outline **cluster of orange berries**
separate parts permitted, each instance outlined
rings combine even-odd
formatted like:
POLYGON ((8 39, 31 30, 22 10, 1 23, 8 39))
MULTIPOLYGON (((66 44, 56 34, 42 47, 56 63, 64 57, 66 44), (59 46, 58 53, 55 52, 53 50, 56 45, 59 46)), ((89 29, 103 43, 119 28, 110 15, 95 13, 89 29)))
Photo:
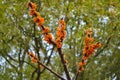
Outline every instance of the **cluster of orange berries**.
MULTIPOLYGON (((44 39, 47 43, 52 44, 50 43, 54 43, 59 50, 62 46, 63 41, 66 36, 65 27, 66 29, 66 24, 64 20, 64 19, 59 20, 58 23, 59 25, 57 29, 56 36, 56 40, 54 41, 53 42, 52 35, 50 32, 50 28, 48 27, 43 26, 44 22, 44 18, 41 17, 39 12, 36 11, 36 4, 31 2, 29 2, 28 5, 28 7, 32 8, 30 10, 30 15, 31 15, 35 18, 33 19, 34 23, 35 23, 37 24, 39 28, 43 30, 42 33, 44 35, 44 39)), ((99 48, 101 47, 101 43, 99 42, 98 42, 94 44, 93 43, 94 39, 92 37, 93 32, 89 29, 86 30, 86 35, 84 43, 83 57, 81 62, 79 62, 79 71, 83 71, 84 69, 84 65, 86 65, 87 59, 94 53, 95 49, 99 48)), ((29 52, 28 55, 31 56, 32 60, 32 62, 37 63, 38 61, 38 57, 36 56, 35 55, 33 52, 29 52)), ((65 61, 65 63, 68 63, 68 61, 67 61, 65 56, 63 53, 63 57, 65 61)), ((44 66, 40 65, 40 69, 41 68, 44 66)))
POLYGON ((39 12, 36 11, 36 4, 31 2, 28 3, 28 7, 30 7, 31 8, 30 13, 30 15, 34 16, 34 20, 33 21, 37 24, 39 25, 37 26, 43 30, 42 33, 44 36, 44 40, 48 43, 50 44, 52 41, 52 34, 50 32, 50 28, 48 27, 43 26, 44 22, 44 18, 41 17, 39 12))
POLYGON ((31 51, 32 52, 28 52, 28 55, 32 58, 32 62, 35 63, 39 62, 38 61, 38 57, 34 54, 36 53, 34 53, 31 51))
POLYGON ((56 41, 55 39, 56 46, 57 48, 61 48, 62 47, 62 43, 63 41, 66 36, 65 27, 66 29, 66 24, 64 20, 62 19, 58 21, 59 27, 58 25, 56 36, 56 41))
POLYGON ((44 35, 44 39, 47 43, 51 44, 50 43, 54 42, 56 46, 57 48, 61 48, 62 47, 62 43, 64 39, 66 36, 65 27, 66 29, 66 24, 64 20, 62 19, 58 21, 59 27, 57 28, 56 39, 55 41, 52 40, 52 34, 50 32, 50 28, 48 27, 43 26, 44 22, 44 18, 41 17, 39 12, 36 11, 36 4, 31 2, 28 3, 28 7, 32 8, 31 9, 30 11, 30 15, 31 15, 35 17, 33 21, 39 25, 37 26, 43 30, 42 33, 44 35))
POLYGON ((83 54, 84 55, 81 62, 79 62, 79 71, 83 71, 84 69, 84 65, 86 65, 86 62, 89 57, 94 53, 95 49, 97 49, 101 47, 101 43, 99 42, 98 42, 94 44, 92 44, 94 40, 92 37, 93 32, 89 29, 86 30, 86 35, 84 43, 84 47, 83 54))
MULTIPOLYGON (((38 62, 38 58, 35 54, 35 53, 31 51, 32 52, 28 52, 29 57, 30 56, 33 63, 37 63, 38 62)), ((44 67, 41 65, 39 65, 40 69, 42 69, 44 67)))
MULTIPOLYGON (((36 8, 36 4, 32 2, 29 2, 28 4, 28 8, 30 8, 30 15, 34 17, 33 22, 34 20, 34 24, 35 22, 42 31, 43 36, 44 34, 44 39, 47 43, 51 44, 52 42, 57 48, 61 48, 62 47, 62 43, 64 39, 66 36, 65 27, 66 29, 66 24, 64 20, 62 19, 58 21, 59 27, 58 25, 56 36, 56 40, 53 40, 52 35, 50 32, 50 28, 45 26, 44 25, 44 18, 41 17, 39 12, 37 12, 36 8)), ((29 52, 28 55, 30 55, 32 58, 32 62, 36 63, 37 61, 38 63, 38 58, 35 56, 33 52, 29 52)), ((65 57, 65 55, 63 55, 64 59, 65 59, 65 63, 67 63, 68 62, 65 57)), ((40 66, 41 68, 41 65, 40 66)))

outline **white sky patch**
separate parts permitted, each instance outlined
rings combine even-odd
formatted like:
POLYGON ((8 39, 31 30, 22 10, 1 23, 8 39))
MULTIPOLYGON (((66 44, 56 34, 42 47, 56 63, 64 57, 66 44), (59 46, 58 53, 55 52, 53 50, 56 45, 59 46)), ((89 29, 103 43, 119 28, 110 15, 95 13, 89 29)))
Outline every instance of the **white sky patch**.
POLYGON ((28 17, 28 15, 27 14, 23 14, 23 17, 27 19, 28 17))
POLYGON ((109 8, 108 9, 109 12, 113 12, 116 13, 115 9, 116 8, 112 6, 109 8))
POLYGON ((65 72, 64 72, 62 76, 65 80, 67 80, 65 72))
POLYGON ((95 60, 94 63, 97 64, 98 62, 99 61, 95 60))
POLYGON ((83 21, 83 20, 79 22, 81 23, 80 24, 83 26, 87 23, 83 21))
POLYGON ((66 16, 65 15, 61 15, 60 18, 61 20, 61 18, 65 19, 66 16))
POLYGON ((93 30, 94 34, 94 38, 95 37, 99 36, 97 35, 100 30, 95 28, 93 28, 94 32, 93 30))
POLYGON ((111 80, 117 80, 117 77, 115 77, 111 80))
POLYGON ((0 66, 5 66, 5 60, 1 55, 0 58, 0 66))
POLYGON ((120 49, 120 46, 118 46, 118 49, 120 49))
POLYGON ((99 18, 99 22, 101 22, 105 24, 107 24, 107 23, 109 19, 109 17, 105 16, 101 17, 103 18, 99 18))
POLYGON ((52 51, 48 51, 47 55, 50 56, 51 52, 52 51))
POLYGON ((34 56, 35 54, 35 52, 34 51, 30 51, 33 52, 34 56))

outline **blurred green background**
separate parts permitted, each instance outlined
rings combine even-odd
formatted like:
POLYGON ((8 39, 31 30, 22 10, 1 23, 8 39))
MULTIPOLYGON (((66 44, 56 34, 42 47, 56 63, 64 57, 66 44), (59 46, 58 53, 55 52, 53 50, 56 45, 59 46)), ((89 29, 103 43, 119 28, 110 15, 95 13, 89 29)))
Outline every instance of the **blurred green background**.
MULTIPOLYGON (((63 52, 66 56, 67 61, 68 59, 68 64, 67 64, 72 80, 74 79, 78 66, 78 62, 81 61, 82 57, 84 39, 85 35, 85 31, 87 28, 91 28, 94 33, 93 38, 94 36, 95 42, 101 42, 102 46, 100 49, 96 50, 94 55, 87 61, 87 65, 85 67, 85 71, 80 74, 78 80, 120 80, 120 1, 118 0, 30 0, 33 1, 37 4, 37 11, 39 11, 41 15, 41 16, 45 18, 45 25, 50 27, 52 33, 55 39, 56 28, 58 27, 58 21, 61 17, 65 17, 66 22, 67 26, 66 30, 67 32, 67 36, 65 40, 64 41, 62 49, 63 52)), ((38 26, 33 23, 33 17, 29 15, 29 10, 27 7, 28 0, 0 0, 0 80, 37 80, 38 74, 38 68, 37 64, 32 63, 30 58, 26 53, 30 51, 34 51, 40 58, 40 61, 44 63, 45 65, 48 60, 50 54, 52 55, 49 64, 47 64, 49 67, 58 73, 63 77, 65 77, 65 75, 64 70, 62 66, 61 61, 56 48, 53 51, 53 46, 47 44, 43 41, 43 37, 39 28, 38 30, 38 26)), ((56 76, 49 72, 50 71, 44 70, 42 73, 43 67, 40 71, 40 80, 59 80, 56 76)))

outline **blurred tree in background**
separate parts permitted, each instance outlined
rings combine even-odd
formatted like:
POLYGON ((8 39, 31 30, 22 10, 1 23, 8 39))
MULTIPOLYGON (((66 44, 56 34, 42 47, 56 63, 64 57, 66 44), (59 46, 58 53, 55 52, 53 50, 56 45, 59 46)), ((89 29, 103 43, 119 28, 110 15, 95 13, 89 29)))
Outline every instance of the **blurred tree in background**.
MULTIPOLYGON (((55 36, 56 29, 58 25, 58 21, 61 17, 65 17, 66 22, 67 26, 66 30, 67 32, 67 36, 62 47, 62 50, 64 54, 65 54, 68 61, 67 65, 70 73, 70 76, 73 80, 77 71, 78 67, 78 62, 81 61, 83 49, 83 44, 85 35, 85 31, 87 28, 91 28, 94 33, 94 35, 95 41, 99 41, 102 43, 102 47, 98 50, 96 50, 95 54, 89 59, 86 66, 85 67, 85 71, 80 74, 82 75, 79 75, 78 80, 119 80, 120 78, 120 23, 120 1, 118 0, 33 0, 37 5, 37 10, 40 12, 41 16, 45 18, 45 24, 46 26, 50 26, 52 34, 55 36)), ((28 0, 0 0, 0 80, 37 80, 37 78, 39 74, 40 80, 59 80, 58 78, 47 70, 42 70, 45 68, 41 68, 40 73, 38 70, 39 66, 37 64, 33 64, 27 54, 29 51, 33 51, 39 55, 40 59, 41 63, 42 62, 58 73, 59 73, 63 78, 65 74, 56 48, 55 49, 52 45, 48 45, 43 41, 43 37, 41 32, 39 28, 34 24, 33 19, 29 14, 29 10, 27 7, 28 0)))

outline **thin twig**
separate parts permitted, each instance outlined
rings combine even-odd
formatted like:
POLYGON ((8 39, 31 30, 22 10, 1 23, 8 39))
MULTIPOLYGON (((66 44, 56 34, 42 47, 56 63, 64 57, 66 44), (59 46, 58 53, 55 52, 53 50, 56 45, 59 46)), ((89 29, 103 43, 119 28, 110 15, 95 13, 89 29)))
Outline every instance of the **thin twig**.
POLYGON ((117 27, 116 25, 113 29, 113 31, 111 32, 109 37, 108 37, 104 47, 94 56, 97 57, 106 47, 107 49, 108 45, 110 42, 112 38, 113 35, 114 37, 114 32, 116 31, 117 27))
POLYGON ((17 60, 13 58, 9 55, 7 53, 7 55, 9 58, 10 59, 14 61, 15 62, 19 62, 17 60))
POLYGON ((20 61, 23 62, 24 62, 32 67, 36 69, 37 67, 26 61, 22 60, 20 61))
POLYGON ((46 64, 47 66, 49 64, 53 51, 55 47, 55 46, 54 44, 50 55, 46 64))
POLYGON ((48 70, 55 75, 62 80, 66 80, 63 78, 57 73, 45 65, 39 61, 38 62, 38 63, 48 70))
POLYGON ((37 71, 37 69, 36 69, 32 72, 31 79, 29 80, 33 80, 34 76, 34 75, 37 71))
MULTIPOLYGON (((34 39, 36 50, 38 58, 39 61, 40 59, 39 48, 38 43, 39 45, 38 40, 36 36, 36 27, 35 29, 36 24, 34 23, 33 27, 34 31, 34 39)), ((40 79, 40 75, 41 75, 39 66, 40 64, 38 62, 37 74, 36 80, 39 80, 40 79)))
POLYGON ((77 72, 74 80, 77 80, 78 76, 80 73, 79 69, 77 72))
POLYGON ((13 64, 12 63, 11 61, 7 59, 8 58, 3 56, 4 59, 9 63, 11 67, 15 68, 16 71, 18 71, 17 67, 13 64))
MULTIPOLYGON (((48 58, 46 65, 48 65, 50 62, 51 57, 53 53, 53 51, 55 47, 55 45, 53 45, 53 47, 49 57, 48 58)), ((41 72, 42 74, 45 70, 45 67, 41 72)))

